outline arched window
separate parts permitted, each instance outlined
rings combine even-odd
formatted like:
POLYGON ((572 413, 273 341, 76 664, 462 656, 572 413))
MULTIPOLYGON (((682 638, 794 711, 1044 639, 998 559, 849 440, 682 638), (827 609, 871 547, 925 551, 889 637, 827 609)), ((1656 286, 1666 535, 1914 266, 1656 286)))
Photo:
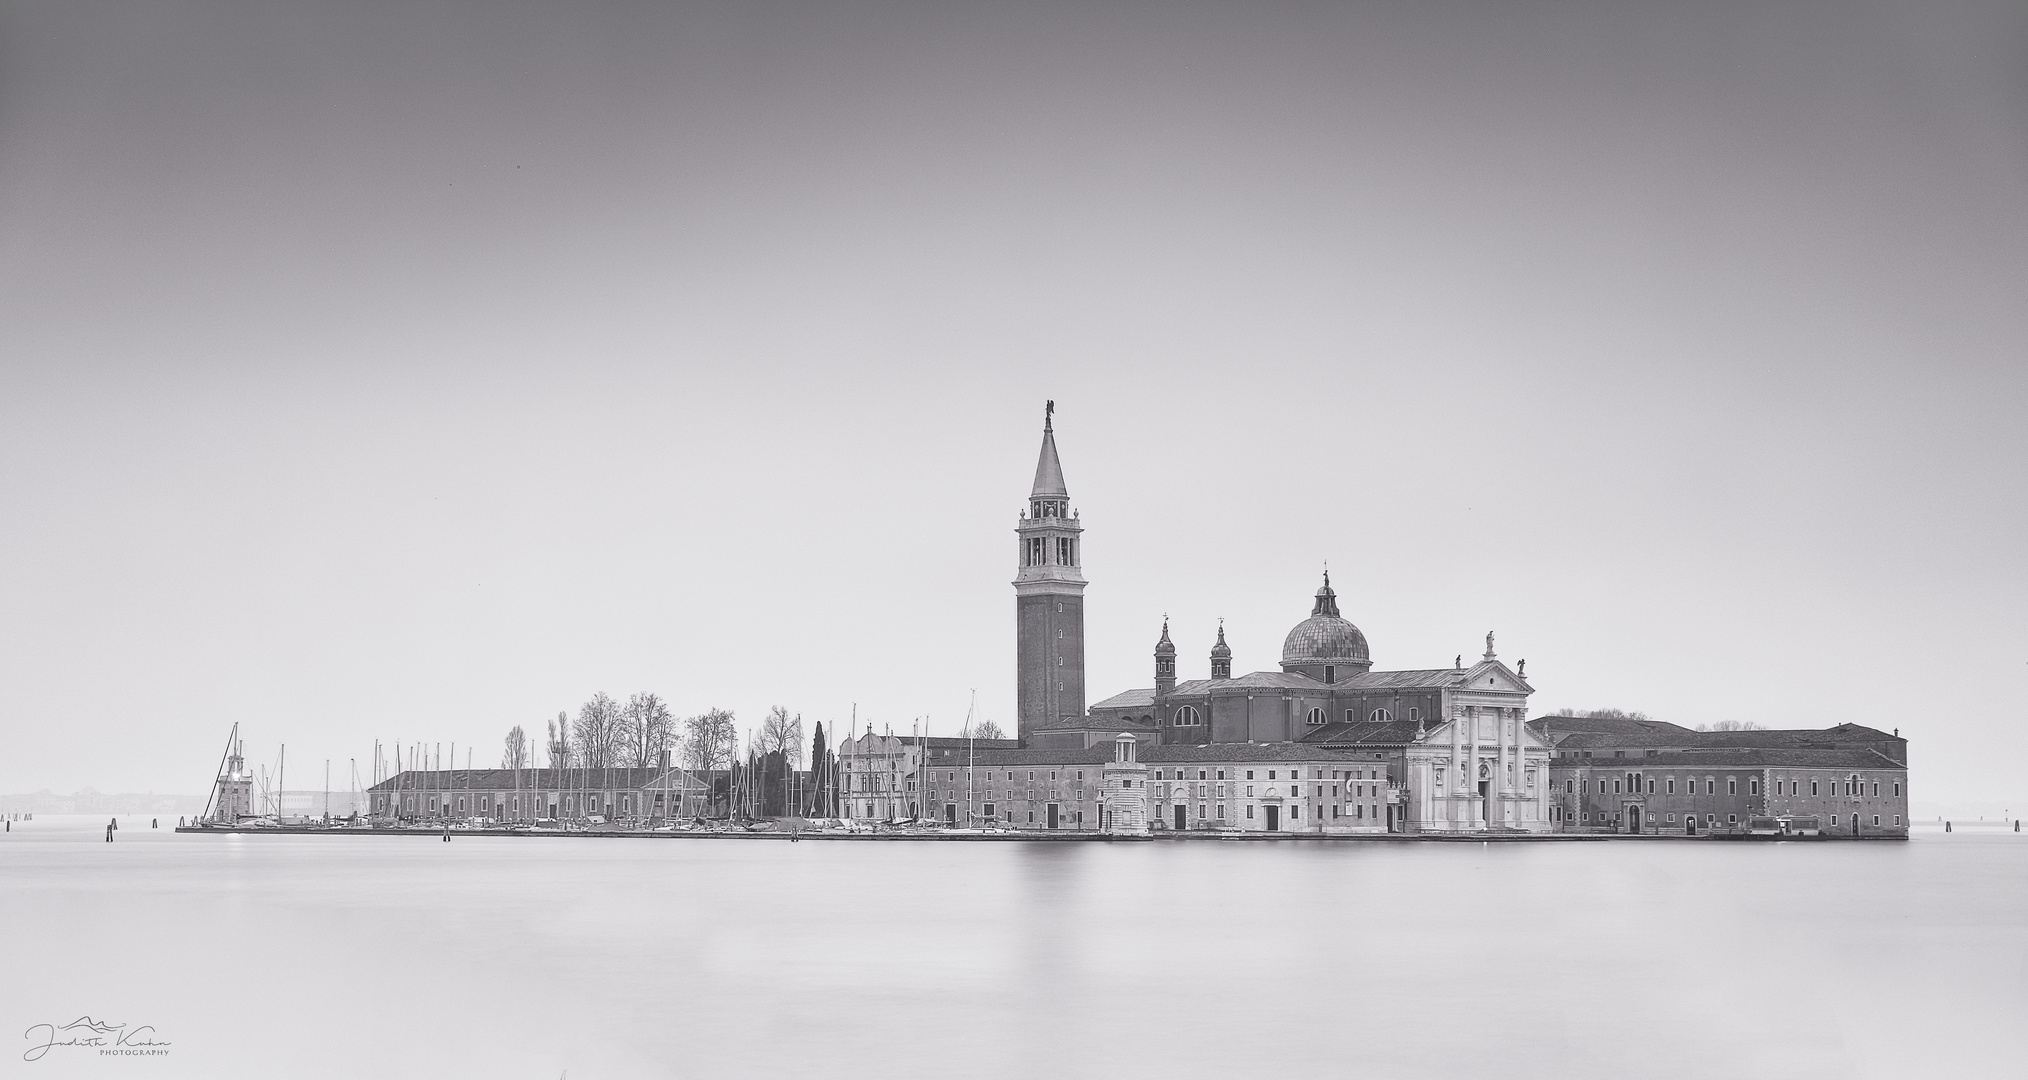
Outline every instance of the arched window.
POLYGON ((1325 718, 1326 714, 1322 708, 1313 708, 1308 711, 1307 718, 1308 724, 1312 726, 1319 726, 1326 722, 1325 718))
POLYGON ((1386 708, 1378 708, 1373 710, 1368 719, 1373 722, 1386 722, 1390 720, 1391 716, 1386 708))
POLYGON ((1174 723, 1179 726, 1195 726, 1201 724, 1200 714, 1193 706, 1183 706, 1178 709, 1175 715, 1174 723))

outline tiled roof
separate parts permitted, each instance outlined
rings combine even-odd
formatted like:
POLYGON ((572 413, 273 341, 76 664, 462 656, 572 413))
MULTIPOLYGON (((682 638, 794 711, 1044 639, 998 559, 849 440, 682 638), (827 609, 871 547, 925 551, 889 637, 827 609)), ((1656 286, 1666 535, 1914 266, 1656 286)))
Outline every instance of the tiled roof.
POLYGON ((1537 717, 1528 723, 1540 734, 1545 726, 1558 737, 1572 733, 1682 736, 1698 734, 1690 729, 1663 721, 1600 717, 1577 717, 1561 715, 1537 717))
POLYGON ((1046 731, 1118 731, 1151 732, 1156 730, 1156 725, 1123 718, 1117 719, 1072 717, 1063 719, 1042 729, 1046 731))
POLYGON ((1665 750, 1651 756, 1572 758, 1552 758, 1551 768, 1638 769, 1671 768, 1783 768, 1890 769, 1905 770, 1905 766, 1875 751, 1862 749, 1715 748, 1684 750, 1665 750))
POLYGON ((1397 671, 1372 671, 1356 674, 1340 680, 1337 685, 1353 689, 1442 688, 1458 684, 1466 678, 1467 672, 1457 669, 1418 669, 1397 671))
POLYGON ((1325 684, 1300 673, 1268 672, 1261 671, 1227 679, 1194 680, 1179 684, 1170 696, 1174 697, 1225 691, 1297 689, 1308 690, 1326 689, 1325 684))
POLYGON ((1415 741, 1419 724, 1412 721, 1394 720, 1383 722, 1337 722, 1324 725, 1304 735, 1301 741, 1313 745, 1347 748, 1382 745, 1404 745, 1415 741))
POLYGON ((961 737, 930 737, 921 740, 929 749, 950 748, 964 748, 968 746, 984 749, 1008 749, 1019 748, 1019 739, 969 739, 961 737))
POLYGON ((1896 736, 1860 725, 1847 724, 1825 729, 1788 729, 1693 732, 1697 744, 1709 747, 1790 747, 1819 748, 1831 746, 1892 741, 1896 736))
MULTIPOLYGON (((566 769, 493 769, 406 771, 369 789, 374 791, 413 790, 514 790, 575 788, 589 790, 641 789, 659 786, 665 771, 658 768, 570 768, 566 769)), ((682 784, 685 770, 674 766, 666 772, 668 785, 673 787, 682 784)), ((692 777, 702 777, 701 772, 689 772, 692 777)))
POLYGON ((1605 747, 1679 747, 1697 745, 1696 733, 1692 732, 1682 736, 1669 736, 1658 733, 1639 733, 1617 734, 1582 732, 1563 734, 1552 729, 1550 737, 1554 745, 1561 748, 1578 749, 1605 747))
POLYGON ((1133 708, 1148 708, 1154 706, 1155 692, 1153 688, 1123 691, 1088 707, 1092 709, 1133 708))

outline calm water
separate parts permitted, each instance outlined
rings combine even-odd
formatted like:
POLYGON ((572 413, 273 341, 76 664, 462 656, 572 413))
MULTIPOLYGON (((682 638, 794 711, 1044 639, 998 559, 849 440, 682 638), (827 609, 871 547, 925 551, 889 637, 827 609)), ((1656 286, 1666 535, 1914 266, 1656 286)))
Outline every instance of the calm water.
POLYGON ((1508 1076, 1797 1077, 2020 1075, 2028 1038, 2028 838, 1996 831, 1921 832, 1907 844, 909 844, 178 836, 127 818, 115 845, 100 842, 103 820, 47 819, 0 837, 0 1004, 6 1037, 82 1015, 154 1028, 173 1045, 167 1059, 113 1061, 62 1048, 26 1063, 19 1040, 0 1075, 598 1077, 770 1075, 808 1068, 828 1077, 1284 1076, 1424 1077, 1466 1071, 1508 1076))

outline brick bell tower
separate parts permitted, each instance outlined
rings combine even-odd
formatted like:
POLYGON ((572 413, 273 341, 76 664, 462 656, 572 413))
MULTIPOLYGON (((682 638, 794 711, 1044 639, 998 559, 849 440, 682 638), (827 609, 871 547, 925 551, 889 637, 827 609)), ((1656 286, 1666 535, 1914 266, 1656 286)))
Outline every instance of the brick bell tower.
POLYGON ((1062 719, 1082 717, 1085 711, 1084 654, 1082 592, 1087 584, 1081 572, 1081 523, 1070 505, 1053 436, 1053 401, 1046 404, 1044 433, 1028 509, 1018 522, 1019 568, 1014 584, 1017 595, 1017 700, 1018 734, 1025 746, 1033 733, 1062 719))

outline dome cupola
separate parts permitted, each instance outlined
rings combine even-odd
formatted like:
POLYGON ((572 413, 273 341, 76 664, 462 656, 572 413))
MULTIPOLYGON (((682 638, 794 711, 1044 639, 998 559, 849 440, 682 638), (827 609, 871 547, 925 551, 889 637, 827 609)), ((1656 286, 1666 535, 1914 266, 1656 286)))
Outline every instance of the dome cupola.
POLYGON ((1285 672, 1299 672, 1326 683, 1333 683, 1342 677, 1371 670, 1371 660, 1367 641, 1359 629, 1341 616, 1326 570, 1322 587, 1316 592, 1311 615, 1292 629, 1285 640, 1280 664, 1285 672))

